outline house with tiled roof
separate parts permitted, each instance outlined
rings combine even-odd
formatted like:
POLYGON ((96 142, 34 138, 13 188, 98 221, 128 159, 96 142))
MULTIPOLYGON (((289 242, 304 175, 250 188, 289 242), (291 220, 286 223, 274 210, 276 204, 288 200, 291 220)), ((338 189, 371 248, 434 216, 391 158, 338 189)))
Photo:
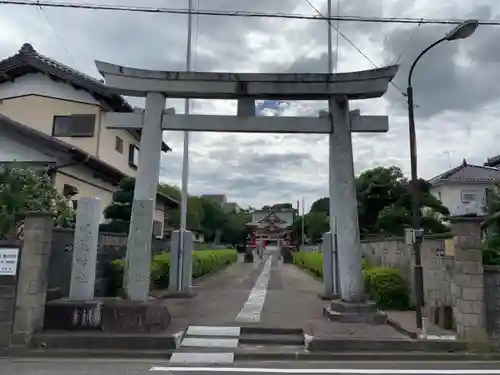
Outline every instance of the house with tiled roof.
POLYGON ((452 215, 476 214, 483 215, 487 213, 488 200, 492 192, 500 182, 500 169, 488 166, 472 165, 467 163, 464 158, 462 164, 443 173, 429 180, 432 187, 431 191, 434 196, 442 201, 443 205, 447 207, 452 215))
MULTIPOLYGON (((75 200, 80 196, 95 196, 100 198, 103 209, 109 205, 121 179, 126 176, 136 178, 141 134, 139 130, 108 129, 104 121, 104 115, 107 111, 130 112, 134 110, 123 97, 115 93, 101 81, 58 62, 37 52, 30 44, 24 44, 17 53, 0 61, 0 163, 21 162, 25 164, 57 166, 54 176, 54 184, 62 193, 71 191, 75 200)), ((162 232, 164 220, 163 214, 159 208, 155 214, 156 227, 162 232)), ((161 149, 165 152, 171 150, 164 142, 161 149)), ((167 205, 176 203, 167 199, 167 205)))

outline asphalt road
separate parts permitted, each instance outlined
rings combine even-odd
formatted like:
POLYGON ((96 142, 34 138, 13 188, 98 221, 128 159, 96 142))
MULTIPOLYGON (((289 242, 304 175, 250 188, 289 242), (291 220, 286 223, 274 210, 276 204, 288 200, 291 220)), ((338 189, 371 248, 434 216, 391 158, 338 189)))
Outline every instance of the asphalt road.
POLYGON ((142 362, 131 360, 82 360, 24 359, 8 360, 0 360, 0 375, 21 375, 146 375, 181 374, 206 375, 225 374, 230 375, 247 374, 251 375, 270 374, 323 374, 350 375, 355 374, 370 375, 395 374, 408 375, 500 375, 500 362, 380 362, 269 362, 245 362, 235 363, 231 366, 221 367, 171 367, 167 361, 147 361, 142 362))

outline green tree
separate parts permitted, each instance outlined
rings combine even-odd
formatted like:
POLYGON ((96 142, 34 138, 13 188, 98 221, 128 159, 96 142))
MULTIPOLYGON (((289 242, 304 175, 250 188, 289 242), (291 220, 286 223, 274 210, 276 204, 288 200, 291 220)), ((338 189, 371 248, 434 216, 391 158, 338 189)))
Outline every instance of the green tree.
POLYGON ((204 213, 204 217, 201 222, 201 227, 206 241, 213 241, 218 242, 222 234, 223 229, 228 221, 229 220, 227 214, 218 203, 210 199, 203 198, 199 198, 201 202, 203 209, 204 213))
POLYGON ((323 197, 315 201, 311 206, 310 213, 323 213, 329 216, 329 197, 323 197))
POLYGON ((323 234, 329 230, 329 218, 325 213, 321 212, 315 213, 310 213, 305 216, 305 224, 307 227, 307 234, 311 243, 316 243, 321 241, 323 234))
POLYGON ((130 224, 135 183, 135 179, 131 178, 125 178, 120 182, 119 189, 113 195, 112 203, 104 209, 104 217, 110 222, 100 225, 100 230, 113 233, 128 233, 130 224))
POLYGON ((222 242, 234 245, 241 244, 243 243, 249 232, 246 224, 251 221, 251 214, 245 211, 237 212, 232 212, 227 215, 227 219, 223 226, 223 232, 221 238, 222 242))
MULTIPOLYGON (((356 190, 358 205, 358 216, 361 235, 382 233, 386 235, 403 235, 404 228, 411 227, 411 206, 412 198, 409 181, 404 176, 400 168, 394 166, 390 167, 378 167, 363 172, 356 179, 356 190)), ((417 186, 420 193, 420 207, 422 211, 433 212, 433 215, 424 215, 422 221, 423 228, 428 233, 444 233, 450 229, 442 219, 441 215, 449 215, 448 209, 436 198, 430 192, 431 186, 426 180, 418 180, 417 186)), ((313 214, 324 213, 327 217, 329 213, 329 197, 323 197, 314 202, 309 213, 306 218, 306 226, 308 215, 313 214)), ((316 233, 316 228, 311 228, 312 233, 316 233)), ((315 217, 315 222, 320 220, 315 217)))
POLYGON ((163 194, 176 200, 180 202, 181 201, 182 195, 181 191, 179 187, 175 185, 164 183, 160 183, 158 186, 158 191, 163 194))
POLYGON ((52 178, 44 171, 37 171, 32 169, 13 166, 5 166, 0 169, 0 237, 5 237, 15 229, 15 221, 16 215, 24 211, 49 212, 54 215, 56 226, 69 228, 74 226, 75 213, 70 202, 55 189, 52 178))

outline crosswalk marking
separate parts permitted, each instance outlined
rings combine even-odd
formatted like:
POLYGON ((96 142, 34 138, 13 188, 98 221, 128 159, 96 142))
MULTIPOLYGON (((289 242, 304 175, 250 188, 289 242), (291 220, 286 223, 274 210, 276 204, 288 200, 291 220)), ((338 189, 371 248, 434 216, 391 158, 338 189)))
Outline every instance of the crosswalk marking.
MULTIPOLYGON (((234 353, 197 353, 175 352, 172 356, 169 362, 172 363, 202 363, 206 364, 221 363, 234 363, 234 353)), ((161 371, 159 370, 155 370, 151 369, 151 371, 161 371)))
POLYGON ((221 364, 234 362, 234 353, 238 347, 241 331, 241 327, 204 326, 189 326, 177 349, 170 358, 170 363, 184 364, 189 363, 211 363, 209 364, 217 363, 221 364))
POLYGON ((190 326, 185 334, 188 336, 212 336, 235 337, 240 337, 241 328, 239 327, 209 326, 190 326))
POLYGON ((185 337, 181 343, 181 347, 208 347, 231 348, 236 348, 238 345, 238 338, 209 338, 189 337, 185 337))

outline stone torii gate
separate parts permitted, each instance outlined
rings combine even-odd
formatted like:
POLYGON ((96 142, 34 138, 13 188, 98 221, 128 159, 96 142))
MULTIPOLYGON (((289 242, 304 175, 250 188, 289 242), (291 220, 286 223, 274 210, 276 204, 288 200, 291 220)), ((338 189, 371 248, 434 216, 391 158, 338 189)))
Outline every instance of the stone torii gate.
MULTIPOLYGON (((341 299, 347 302, 356 303, 363 301, 364 296, 354 171, 351 132, 388 132, 388 116, 362 116, 358 111, 349 111, 349 101, 382 97, 398 70, 398 66, 349 73, 321 74, 204 73, 198 72, 156 71, 132 68, 96 61, 96 65, 108 85, 119 94, 146 98, 145 111, 130 113, 108 113, 104 121, 108 128, 121 129, 142 129, 138 172, 133 203, 131 223, 127 245, 127 258, 124 282, 124 288, 130 300, 143 301, 148 299, 151 250, 151 236, 156 193, 159 176, 162 130, 229 132, 329 134, 330 140, 329 174, 330 216, 338 218, 335 223, 337 238, 341 299), (316 118, 306 117, 255 117, 255 100, 329 100, 329 111, 316 118), (165 108, 167 98, 219 99, 238 100, 237 116, 175 114, 173 110, 165 108)), ((182 250, 172 245, 172 256, 171 281, 177 291, 188 291, 191 284, 191 234, 187 233, 186 247, 182 250)), ((334 266, 327 266, 325 279, 333 280, 334 266)), ((333 259, 334 246, 327 246, 325 257, 333 259)), ((325 294, 333 293, 332 287, 325 284, 325 294)))

